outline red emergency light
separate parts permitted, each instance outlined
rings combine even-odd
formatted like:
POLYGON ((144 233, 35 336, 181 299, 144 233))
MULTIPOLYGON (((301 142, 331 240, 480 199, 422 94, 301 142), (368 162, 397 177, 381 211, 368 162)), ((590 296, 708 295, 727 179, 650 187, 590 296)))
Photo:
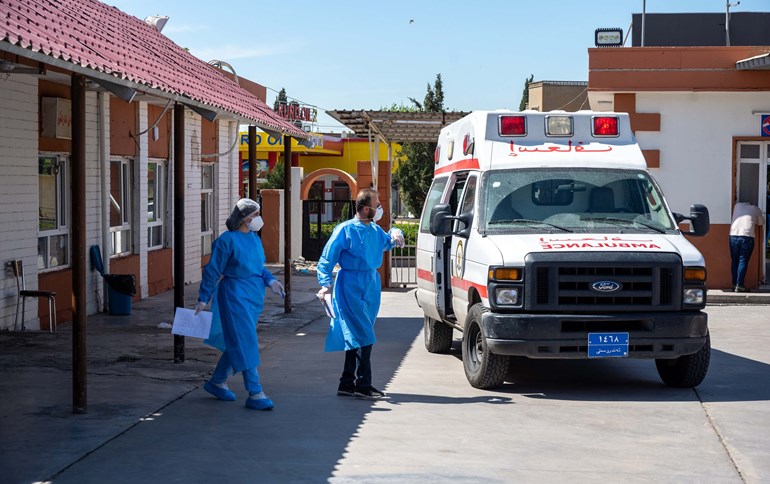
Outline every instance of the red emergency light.
POLYGON ((434 152, 434 163, 437 164, 439 163, 440 153, 440 145, 437 145, 437 146, 434 152))
POLYGON ((618 118, 615 116, 598 116, 593 118, 593 136, 612 137, 616 137, 619 135, 618 126, 618 118))
POLYGON ((499 121, 499 136, 521 136, 526 135, 526 116, 517 115, 513 116, 500 116, 499 121))

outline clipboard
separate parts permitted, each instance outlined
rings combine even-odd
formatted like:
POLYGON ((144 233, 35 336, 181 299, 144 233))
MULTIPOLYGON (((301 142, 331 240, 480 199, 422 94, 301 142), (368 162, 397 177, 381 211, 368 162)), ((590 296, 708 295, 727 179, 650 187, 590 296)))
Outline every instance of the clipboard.
POLYGON ((204 339, 209 338, 212 320, 212 313, 207 311, 201 311, 196 316, 194 310, 180 307, 177 307, 172 328, 172 334, 194 337, 204 339))

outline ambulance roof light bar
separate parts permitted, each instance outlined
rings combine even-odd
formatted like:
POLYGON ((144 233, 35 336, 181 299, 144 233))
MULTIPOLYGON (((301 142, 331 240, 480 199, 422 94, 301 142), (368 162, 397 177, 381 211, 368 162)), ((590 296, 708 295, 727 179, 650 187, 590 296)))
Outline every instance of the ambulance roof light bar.
POLYGON ((526 136, 527 132, 526 127, 526 115, 503 115, 499 117, 498 132, 499 136, 526 136))
POLYGON ((618 137, 619 135, 618 116, 595 116, 592 120, 592 134, 596 137, 618 137))
POLYGON ((546 116, 546 135, 552 137, 568 137, 573 135, 573 120, 572 116, 558 115, 559 116, 552 115, 550 116, 546 116))

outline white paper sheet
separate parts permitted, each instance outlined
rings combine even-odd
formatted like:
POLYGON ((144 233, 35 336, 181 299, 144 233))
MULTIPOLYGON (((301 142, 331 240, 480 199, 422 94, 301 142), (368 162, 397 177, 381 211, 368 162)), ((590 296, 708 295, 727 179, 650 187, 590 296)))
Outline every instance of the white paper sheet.
POLYGON ((334 310, 332 304, 332 298, 331 294, 326 294, 323 299, 322 302, 324 306, 325 311, 327 315, 328 316, 333 319, 335 316, 334 310))
POLYGON ((212 313, 208 311, 202 311, 195 315, 195 311, 191 309, 177 307, 172 329, 172 334, 194 337, 203 339, 207 339, 210 333, 212 318, 212 313))

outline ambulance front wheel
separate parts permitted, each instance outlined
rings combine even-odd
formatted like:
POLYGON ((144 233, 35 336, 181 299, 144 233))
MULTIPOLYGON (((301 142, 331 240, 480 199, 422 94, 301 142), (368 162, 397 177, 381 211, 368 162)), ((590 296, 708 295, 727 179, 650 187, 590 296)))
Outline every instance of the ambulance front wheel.
POLYGON ((424 340, 427 351, 431 353, 447 353, 451 348, 453 340, 453 328, 442 322, 429 317, 425 315, 424 322, 424 340))
POLYGON ((656 359, 656 365, 659 375, 665 384, 669 386, 681 388, 692 388, 697 386, 704 380, 707 373, 710 361, 710 336, 707 334, 706 341, 701 349, 696 353, 679 357, 674 359, 656 359))
POLYGON ((503 384, 508 370, 510 360, 508 356, 491 353, 481 328, 482 315, 489 310, 480 304, 475 304, 469 312, 463 334, 462 347, 462 357, 466 378, 473 387, 481 389, 489 389, 497 387, 503 384))

